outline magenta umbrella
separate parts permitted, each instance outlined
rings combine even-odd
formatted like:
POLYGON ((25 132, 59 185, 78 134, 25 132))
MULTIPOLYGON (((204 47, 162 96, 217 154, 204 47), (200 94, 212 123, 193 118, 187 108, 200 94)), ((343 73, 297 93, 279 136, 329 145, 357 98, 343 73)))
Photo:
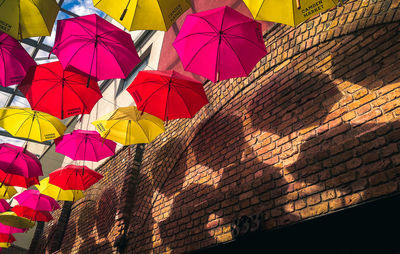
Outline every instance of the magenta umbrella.
POLYGON ((107 157, 111 156, 115 154, 116 143, 110 140, 103 139, 97 131, 74 130, 71 134, 65 135, 55 140, 56 148, 56 152, 63 154, 69 157, 74 160, 78 160, 91 161, 96 162, 107 157))
POLYGON ((25 190, 25 191, 15 197, 14 199, 18 201, 19 205, 22 206, 30 208, 36 211, 53 211, 60 208, 59 204, 52 198, 43 194, 42 194, 37 190, 25 190))
POLYGON ((5 199, 0 199, 0 213, 7 211, 11 208, 7 201, 3 200, 5 199))
POLYGON ((192 72, 205 77, 214 82, 231 78, 248 76, 254 67, 267 53, 262 35, 261 24, 245 16, 229 7, 225 6, 211 10, 194 14, 188 15, 176 39, 173 44, 181 60, 185 70, 192 72))
POLYGON ((0 224, 0 234, 8 234, 23 233, 27 231, 29 229, 25 228, 18 228, 2 224, 1 222, 0 224))
POLYGON ((43 175, 41 163, 34 154, 33 154, 21 147, 16 146, 11 144, 4 143, 0 145, 0 169, 8 174, 13 174, 22 176, 28 178, 35 177, 43 175))
POLYGON ((141 62, 130 35, 97 15, 93 14, 91 15, 83 16, 70 19, 59 20, 57 24, 57 29, 54 47, 52 51, 58 58, 64 68, 72 67, 85 73, 98 80, 122 78, 126 78, 137 64, 141 62))
POLYGON ((23 80, 27 72, 32 66, 36 66, 35 62, 32 58, 25 50, 17 40, 5 33, 0 32, 0 86, 6 87, 11 85, 18 84, 23 80))

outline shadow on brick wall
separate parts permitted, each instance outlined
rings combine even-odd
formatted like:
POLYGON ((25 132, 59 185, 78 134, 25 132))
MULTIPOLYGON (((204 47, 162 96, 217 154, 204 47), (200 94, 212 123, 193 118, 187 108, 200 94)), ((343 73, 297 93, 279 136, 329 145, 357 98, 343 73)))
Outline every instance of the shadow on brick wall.
POLYGON ((64 254, 68 254, 72 253, 74 242, 75 244, 76 238, 76 228, 77 230, 76 221, 74 220, 69 220, 69 222, 66 229, 64 238, 63 243, 61 247, 61 252, 64 254))
POLYGON ((93 231, 94 225, 95 227, 97 213, 96 212, 96 202, 92 200, 85 200, 83 205, 82 203, 82 207, 80 210, 79 217, 77 221, 77 234, 84 240, 88 239, 91 235, 93 231))
POLYGON ((106 238, 111 230, 115 223, 115 218, 117 210, 118 201, 115 196, 117 196, 115 190, 111 187, 107 187, 109 188, 104 189, 103 193, 102 193, 100 198, 97 203, 96 226, 98 234, 100 238, 106 238))
POLYGON ((316 72, 295 74, 289 81, 284 71, 280 71, 272 77, 270 82, 264 82, 260 88, 256 90, 255 94, 250 100, 247 106, 247 111, 249 112, 252 124, 255 128, 264 132, 268 132, 276 134, 280 136, 284 136, 289 134, 311 126, 320 125, 328 114, 335 103, 339 101, 342 95, 328 75, 316 72))
POLYGON ((369 89, 376 89, 388 84, 399 78, 400 68, 398 61, 400 57, 400 46, 399 42, 400 34, 400 26, 397 22, 392 24, 376 26, 336 40, 336 45, 331 52, 333 59, 333 77, 345 80, 358 85, 363 86, 369 89))
POLYGON ((101 241, 96 242, 96 240, 92 237, 90 237, 85 239, 82 244, 81 244, 77 253, 80 254, 88 254, 86 253, 95 254, 109 254, 113 253, 112 247, 108 240, 104 239, 99 240, 101 241))

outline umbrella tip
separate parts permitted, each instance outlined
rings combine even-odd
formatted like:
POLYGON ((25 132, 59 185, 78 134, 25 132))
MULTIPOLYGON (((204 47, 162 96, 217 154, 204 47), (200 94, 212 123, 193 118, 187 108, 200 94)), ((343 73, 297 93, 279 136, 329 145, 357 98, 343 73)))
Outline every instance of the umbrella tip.
POLYGON ((127 12, 127 8, 125 9, 124 10, 120 18, 120 20, 121 22, 124 18, 127 12))

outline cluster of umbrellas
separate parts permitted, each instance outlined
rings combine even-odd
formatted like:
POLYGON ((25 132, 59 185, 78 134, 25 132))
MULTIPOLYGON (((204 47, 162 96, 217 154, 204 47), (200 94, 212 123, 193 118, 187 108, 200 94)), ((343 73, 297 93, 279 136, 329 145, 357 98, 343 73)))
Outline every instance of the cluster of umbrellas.
MULTIPOLYGON (((0 109, 0 126, 14 136, 41 142, 55 139, 56 151, 75 160, 96 162, 115 154, 116 142, 125 145, 149 143, 165 130, 164 123, 174 119, 191 118, 208 102, 202 83, 174 71, 141 71, 127 89, 137 106, 119 108, 92 122, 97 131, 77 130, 64 136, 66 126, 59 120, 78 115, 89 114, 102 95, 97 82, 108 79, 125 79, 141 61, 129 33, 122 30, 95 14, 58 21, 54 46, 51 52, 57 56, 59 61, 38 65, 17 41, 29 37, 49 35, 60 8, 55 0, 36 0, 34 4, 27 0, 5 0, 0 5, 0 85, 5 87, 16 84, 30 103, 31 108, 9 107, 0 109)), ((267 53, 262 34, 261 24, 229 7, 223 7, 188 15, 173 45, 178 53, 185 70, 202 76, 214 82, 232 78, 248 76, 254 67, 267 53)), ((17 147, 10 144, 0 144, 0 199, 9 199, 17 193, 13 186, 27 188, 35 185, 38 190, 26 190, 13 198, 19 203, 12 208, 5 200, 0 201, 0 247, 8 247, 15 239, 11 234, 24 232, 34 225, 34 221, 48 221, 52 219, 50 212, 60 207, 56 201, 75 201, 85 196, 82 192, 102 178, 100 174, 84 166, 69 165, 56 170, 39 183, 38 177, 43 175, 40 161, 24 147, 17 147)), ((103 11, 129 30, 167 30, 191 6, 188 0, 137 0, 133 1, 93 0, 93 5, 103 11)), ((314 15, 337 5, 339 0, 244 0, 255 19, 277 22, 295 26, 314 15)))

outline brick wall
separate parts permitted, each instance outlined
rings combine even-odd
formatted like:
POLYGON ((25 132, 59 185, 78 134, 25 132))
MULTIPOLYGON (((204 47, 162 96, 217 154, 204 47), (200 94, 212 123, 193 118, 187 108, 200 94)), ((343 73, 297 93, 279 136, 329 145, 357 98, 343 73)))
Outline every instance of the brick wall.
MULTIPOLYGON (((74 205, 60 253, 112 253, 117 251, 112 246, 117 235, 126 232, 127 246, 125 253, 173 252, 181 253, 215 245, 232 240, 231 223, 237 218, 262 212, 264 230, 274 229, 397 193, 399 189, 400 163, 399 143, 400 137, 400 23, 400 0, 347 1, 344 6, 326 13, 296 28, 278 25, 268 32, 265 38, 269 53, 257 66, 249 77, 204 85, 211 104, 199 112, 194 119, 173 121, 168 124, 166 132, 145 148, 141 165, 128 163, 128 148, 122 151, 99 169, 106 178, 90 189, 86 199, 74 205), (129 189, 125 187, 126 178, 130 179, 129 189), (124 209, 124 216, 117 215, 124 209), (132 178, 132 170, 138 173, 132 178)), ((48 225, 41 241, 41 247, 52 227, 48 225)), ((38 253, 43 253, 43 247, 38 249, 38 253)))

